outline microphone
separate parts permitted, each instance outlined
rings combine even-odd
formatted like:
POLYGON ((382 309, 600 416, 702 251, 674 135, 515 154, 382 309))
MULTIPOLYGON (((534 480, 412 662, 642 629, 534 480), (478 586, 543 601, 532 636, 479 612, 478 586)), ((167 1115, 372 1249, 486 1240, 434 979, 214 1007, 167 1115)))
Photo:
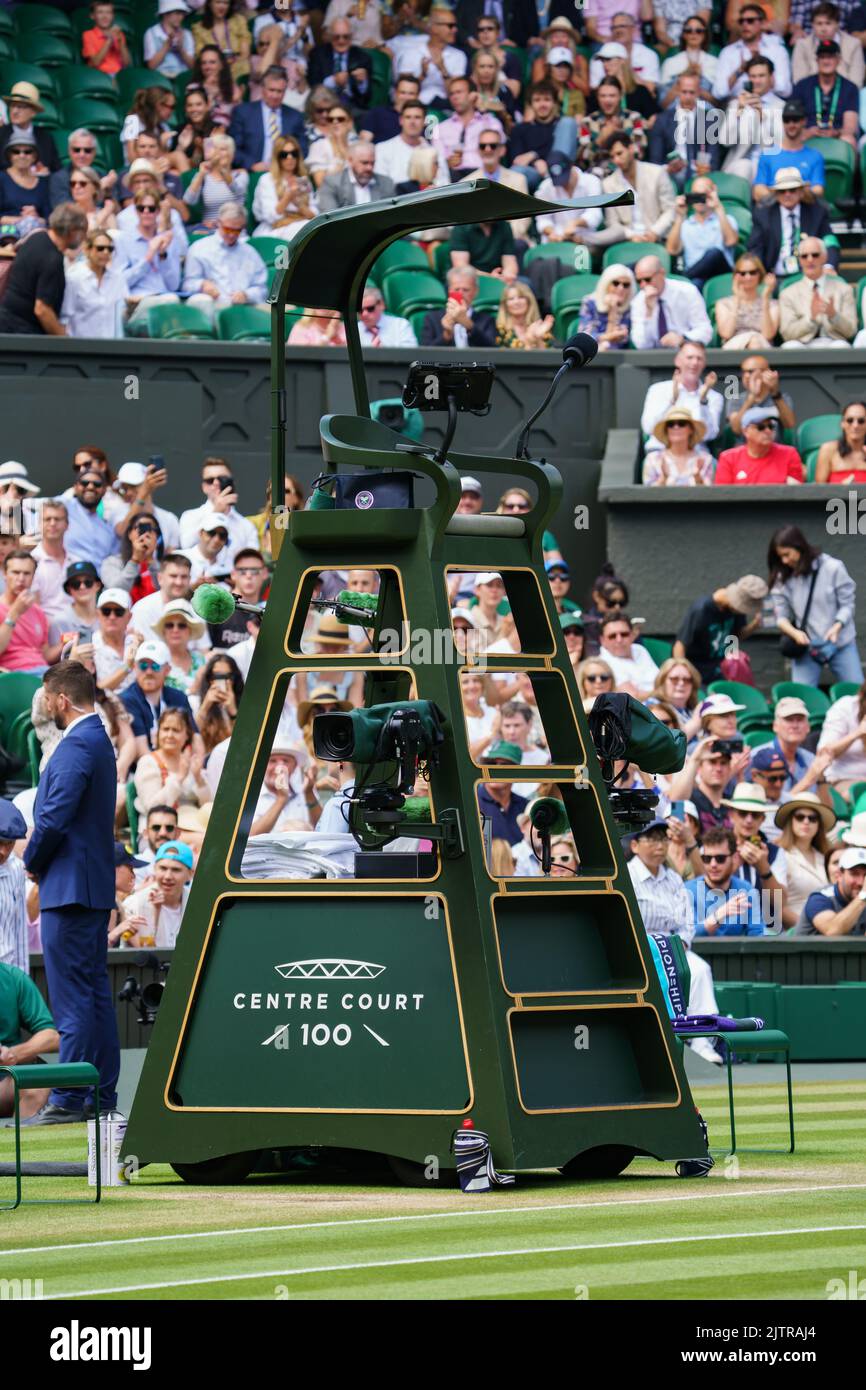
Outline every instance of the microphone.
POLYGON ((599 343, 587 333, 578 332, 567 341, 562 351, 563 362, 570 368, 579 368, 585 366, 594 359, 599 350, 599 343))
POLYGON ((598 342, 587 333, 577 332, 567 342, 562 350, 563 364, 558 370, 544 399, 541 404, 524 425, 517 442, 514 457, 520 460, 529 460, 529 435, 532 427, 551 402, 561 377, 571 370, 584 367, 594 359, 599 349, 598 342))
POLYGON ((530 820, 532 828, 538 833, 541 844, 541 854, 540 859, 543 875, 548 876, 551 871, 551 835, 567 833, 571 828, 567 810, 562 800, 554 797, 543 797, 536 800, 530 808, 530 820))

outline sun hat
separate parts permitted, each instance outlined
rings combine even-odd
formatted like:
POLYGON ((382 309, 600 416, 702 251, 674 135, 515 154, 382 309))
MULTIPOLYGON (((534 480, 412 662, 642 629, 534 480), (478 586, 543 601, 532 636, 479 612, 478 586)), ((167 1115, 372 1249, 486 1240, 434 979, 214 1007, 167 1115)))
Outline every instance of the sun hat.
MULTIPOLYGON (((807 809, 817 811, 825 832, 828 833, 835 825, 838 819, 834 811, 823 803, 815 793, 805 792, 799 794, 784 803, 775 814, 774 821, 777 827, 783 830, 797 809, 807 809)), ((866 845, 866 824, 864 830, 863 844, 866 845)))
POLYGON ((766 812, 769 808, 765 789, 757 784, 744 782, 737 784, 731 797, 722 799, 721 804, 733 810, 748 812, 766 812))
POLYGON ((702 421, 693 416, 691 412, 683 407, 671 407, 653 429, 653 436, 663 443, 667 444, 667 426, 671 423, 677 421, 683 421, 689 424, 694 433, 694 443, 698 443, 703 439, 706 432, 706 427, 702 421))
POLYGON ((26 81, 18 81, 13 85, 10 93, 6 94, 1 98, 8 104, 16 102, 25 103, 33 106, 35 110, 40 112, 44 109, 40 100, 39 90, 33 83, 26 81))
POLYGON ((182 616, 189 625, 192 640, 196 640, 204 635, 206 631, 206 624, 197 614, 188 600, 184 599, 176 599, 169 602, 152 625, 152 629, 162 637, 167 619, 174 616, 182 616))
POLYGON ((353 708, 350 701, 340 699, 334 686, 320 685, 313 690, 308 699, 300 702, 298 706, 298 723, 302 726, 306 724, 311 714, 315 712, 315 706, 322 704, 335 704, 341 712, 348 712, 353 708))
POLYGON ((40 492, 40 487, 30 480, 25 465, 15 460, 9 460, 0 465, 0 484, 14 483, 30 494, 36 494, 40 492))
POLYGON ((753 617, 760 611, 764 599, 768 592, 768 587, 765 581, 756 575, 746 575, 724 587, 724 592, 730 605, 736 612, 753 617))

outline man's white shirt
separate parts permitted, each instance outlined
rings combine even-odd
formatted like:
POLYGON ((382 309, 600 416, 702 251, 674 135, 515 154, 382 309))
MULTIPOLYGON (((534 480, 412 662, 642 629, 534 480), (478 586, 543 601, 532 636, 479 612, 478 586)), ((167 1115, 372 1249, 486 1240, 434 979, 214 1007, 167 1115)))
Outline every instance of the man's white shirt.
MULTIPOLYGON (((708 441, 717 437, 720 429, 724 403, 721 393, 715 390, 710 390, 705 401, 701 400, 701 388, 689 390, 680 384, 675 404, 688 410, 696 420, 701 420, 707 429, 703 440, 708 441)), ((645 451, 664 448, 663 444, 653 436, 653 429, 673 405, 673 383, 670 379, 655 383, 648 389, 641 417, 641 428, 646 438, 645 451)))

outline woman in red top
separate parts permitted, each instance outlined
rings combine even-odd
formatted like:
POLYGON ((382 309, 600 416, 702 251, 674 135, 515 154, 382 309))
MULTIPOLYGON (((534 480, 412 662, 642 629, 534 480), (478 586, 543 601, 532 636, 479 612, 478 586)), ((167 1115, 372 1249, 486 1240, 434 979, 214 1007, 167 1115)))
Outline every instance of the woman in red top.
POLYGON ((818 457, 815 474, 815 482, 833 485, 866 483, 866 402, 858 400, 849 403, 842 412, 840 439, 822 444, 818 457))

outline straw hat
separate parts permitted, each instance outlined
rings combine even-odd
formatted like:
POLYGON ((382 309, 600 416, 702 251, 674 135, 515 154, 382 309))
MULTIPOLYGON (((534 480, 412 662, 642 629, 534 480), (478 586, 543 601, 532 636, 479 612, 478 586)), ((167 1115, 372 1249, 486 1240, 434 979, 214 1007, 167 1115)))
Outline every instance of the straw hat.
POLYGON ((333 645, 350 646, 349 627, 331 614, 325 614, 321 619, 314 640, 319 641, 325 641, 333 645))
POLYGON ((342 712, 349 712, 352 708, 351 702, 346 700, 339 700, 335 686, 322 685, 315 688, 308 699, 300 702, 298 708, 298 724, 304 726, 315 712, 317 705, 334 704, 342 712))
POLYGON ((697 419, 685 407, 671 407, 657 424, 653 431, 654 437, 664 444, 668 443, 666 426, 675 421, 685 421, 693 429, 693 440, 694 444, 701 442, 706 432, 706 427, 703 422, 697 419))
POLYGON ((301 744, 278 739, 271 748, 270 756, 284 756, 294 758, 298 768, 305 768, 309 761, 309 755, 305 747, 301 744))
POLYGON ((866 847, 866 813, 860 812, 852 817, 850 827, 842 832, 840 838, 845 844, 858 847, 866 847))
POLYGON ((206 624, 196 613, 189 602, 184 599, 177 599, 169 602, 152 626, 153 630, 162 637, 166 620, 173 616, 180 616, 189 624, 191 640, 196 640, 204 635, 206 631, 206 624))
POLYGON ((761 785, 750 783, 738 783, 731 798, 723 798, 720 804, 734 810, 748 812, 766 812, 769 808, 766 791, 761 785))
POLYGON ((8 104, 16 101, 30 105, 38 112, 44 111, 38 88, 33 83, 26 81, 19 81, 14 84, 10 93, 4 94, 2 99, 8 104))
MULTIPOLYGON (((819 815, 825 833, 829 833, 836 824, 837 817, 833 810, 822 803, 817 795, 809 792, 799 794, 783 804, 776 813, 774 820, 777 827, 784 829, 796 809, 808 809, 816 811, 819 815)), ((862 843, 866 846, 866 825, 864 825, 864 836, 862 843)))

